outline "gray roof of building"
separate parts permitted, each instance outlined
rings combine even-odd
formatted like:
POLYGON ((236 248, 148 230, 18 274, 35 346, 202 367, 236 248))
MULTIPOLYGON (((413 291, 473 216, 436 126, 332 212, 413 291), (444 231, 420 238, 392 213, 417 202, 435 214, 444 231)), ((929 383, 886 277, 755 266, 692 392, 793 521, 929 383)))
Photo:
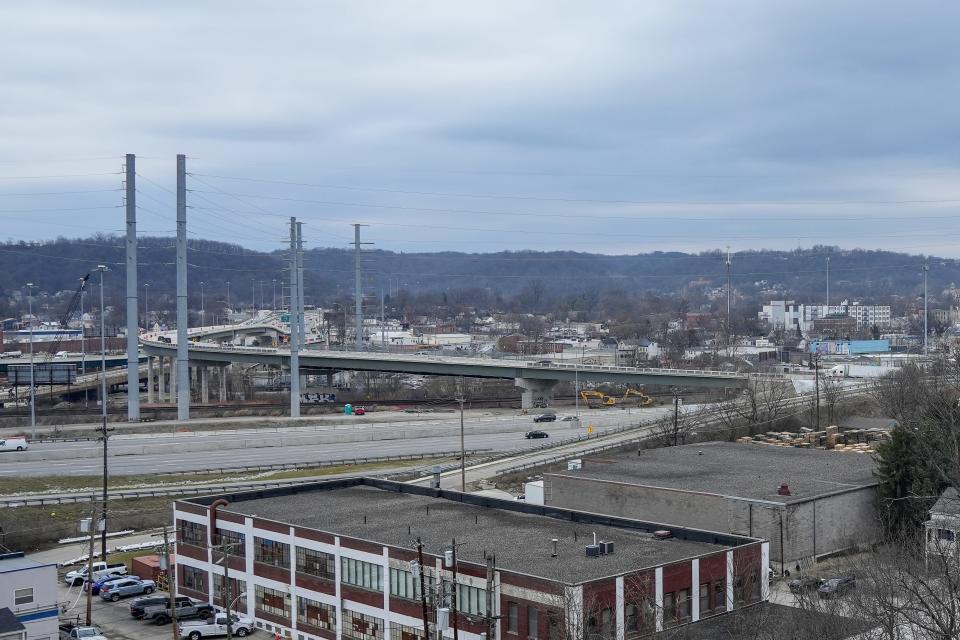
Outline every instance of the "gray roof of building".
MULTIPOLYGON (((573 584, 720 551, 731 546, 676 538, 664 540, 655 539, 651 533, 618 526, 607 526, 522 512, 524 506, 508 501, 485 498, 487 506, 363 485, 338 487, 333 483, 317 483, 301 491, 256 498, 256 493, 227 496, 231 504, 220 509, 402 548, 413 548, 417 537, 422 538, 426 554, 440 555, 456 538, 459 558, 483 566, 486 552, 495 553, 497 565, 507 570, 573 584), (614 554, 595 558, 585 557, 585 545, 592 542, 594 532, 599 540, 613 541, 615 550, 614 554), (558 540, 558 557, 551 557, 553 538, 558 540)), ((752 539, 738 538, 734 544, 747 544, 752 539)), ((195 501, 208 504, 209 498, 195 501)))
POLYGON ((956 516, 960 516, 960 494, 955 487, 949 487, 943 491, 940 497, 931 509, 931 513, 956 516))
POLYGON ((12 611, 8 608, 0 608, 0 634, 12 633, 25 630, 24 625, 20 622, 12 611))
POLYGON ((0 573, 36 568, 50 565, 50 563, 41 563, 19 554, 7 554, 6 558, 0 554, 0 573))
POLYGON ((875 464, 872 455, 757 444, 709 442, 697 444, 645 450, 629 453, 599 456, 585 459, 582 470, 561 471, 557 474, 608 481, 787 503, 847 489, 856 489, 877 484, 873 474, 875 464), (791 496, 778 495, 777 490, 781 484, 788 484, 791 496))

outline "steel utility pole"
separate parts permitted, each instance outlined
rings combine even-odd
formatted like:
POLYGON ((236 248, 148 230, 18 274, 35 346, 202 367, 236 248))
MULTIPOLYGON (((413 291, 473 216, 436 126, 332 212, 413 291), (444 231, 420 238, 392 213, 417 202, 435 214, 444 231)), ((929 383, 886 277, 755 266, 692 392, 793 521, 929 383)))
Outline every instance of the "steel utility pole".
POLYGON ((32 295, 33 283, 27 283, 28 293, 29 337, 29 354, 30 376, 30 399, 31 421, 31 439, 36 440, 36 424, 35 403, 36 399, 35 390, 34 353, 34 332, 33 334, 34 318, 32 312, 32 295))
POLYGON ((732 289, 732 277, 731 272, 732 266, 730 250, 729 246, 727 246, 726 262, 727 282, 727 307, 726 311, 727 317, 727 334, 728 348, 732 343, 732 338, 733 334, 732 327, 731 309, 732 289))
POLYGON ((354 245, 355 251, 355 329, 356 333, 355 340, 355 347, 357 351, 363 351, 363 326, 362 303, 361 262, 361 245, 374 243, 364 242, 360 242, 360 228, 369 225, 354 223, 355 235, 354 245))
POLYGON ((924 284, 924 328, 923 351, 925 358, 928 354, 928 287, 927 285, 929 266, 928 264, 924 264, 923 268, 924 284))
POLYGON ((829 315, 830 297, 830 256, 826 256, 826 306, 827 304, 826 314, 829 315))
POLYGON ((149 332, 150 328, 149 314, 148 303, 148 297, 149 283, 144 283, 144 297, 145 301, 144 310, 145 317, 144 318, 144 329, 149 332))
POLYGON ((290 359, 289 363, 290 375, 290 417, 300 417, 299 358, 299 322, 297 316, 299 305, 296 299, 298 290, 298 262, 297 249, 298 245, 297 222, 295 217, 290 217, 290 299, 289 332, 290 359))
POLYGON ((92 505, 89 526, 89 544, 87 564, 87 574, 88 588, 86 596, 86 620, 85 624, 88 626, 92 625, 92 595, 94 546, 97 523, 95 502, 91 500, 92 505))
POLYGON ((186 220, 186 178, 185 155, 178 153, 176 161, 176 185, 177 207, 176 215, 177 299, 176 317, 177 321, 176 388, 177 400, 177 420, 189 420, 190 387, 188 343, 187 239, 186 220))
POLYGON ((127 355, 127 410, 129 423, 140 421, 139 384, 139 354, 138 335, 139 331, 138 312, 137 236, 136 223, 136 189, 135 154, 127 154, 125 163, 126 245, 126 299, 127 355))
POLYGON ((466 493, 465 472, 465 444, 464 421, 464 378, 461 376, 458 382, 459 391, 458 398, 460 409, 460 445, 461 447, 460 458, 461 491, 466 493))
POLYGON ((202 281, 198 284, 200 284, 200 293, 201 315, 201 328, 205 327, 205 319, 204 296, 204 284, 206 284, 202 281))
POLYGON ((453 581, 451 597, 451 611, 450 616, 452 620, 453 632, 453 640, 459 640, 458 607, 458 583, 457 548, 456 540, 452 538, 452 575, 453 581))
POLYGON ((277 309, 276 300, 276 279, 272 279, 272 304, 271 309, 275 311, 277 309))
POLYGON ((679 413, 680 399, 678 390, 674 390, 673 397, 674 410, 673 425, 673 446, 678 446, 679 426, 679 413))
POLYGON ((103 442, 103 476, 102 499, 102 517, 103 525, 101 541, 101 551, 103 560, 106 561, 107 553, 107 519, 108 479, 108 441, 107 416, 107 403, 108 397, 106 375, 105 334, 104 276, 104 274, 108 269, 105 265, 98 265, 96 270, 100 273, 100 326, 101 348, 101 434, 103 442))
POLYGON ((298 293, 297 297, 298 305, 298 315, 299 345, 302 349, 306 348, 305 316, 304 307, 304 278, 302 222, 297 222, 297 275, 298 293))

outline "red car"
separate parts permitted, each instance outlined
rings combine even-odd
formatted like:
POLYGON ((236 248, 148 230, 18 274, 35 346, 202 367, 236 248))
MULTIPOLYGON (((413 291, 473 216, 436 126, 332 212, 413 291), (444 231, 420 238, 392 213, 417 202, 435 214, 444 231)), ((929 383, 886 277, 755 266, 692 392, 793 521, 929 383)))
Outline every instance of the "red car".
POLYGON ((366 412, 364 406, 354 407, 354 415, 365 415, 366 412))

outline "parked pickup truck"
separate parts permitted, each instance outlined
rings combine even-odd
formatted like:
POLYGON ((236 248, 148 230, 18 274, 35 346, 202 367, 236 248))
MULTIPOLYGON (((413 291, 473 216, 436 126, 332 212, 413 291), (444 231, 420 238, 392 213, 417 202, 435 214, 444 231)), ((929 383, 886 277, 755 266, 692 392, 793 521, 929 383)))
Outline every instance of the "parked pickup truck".
MULTIPOLYGON (((125 563, 119 563, 109 564, 103 561, 93 562, 93 580, 96 581, 106 576, 119 575, 127 575, 127 569, 125 563)), ((80 569, 68 572, 63 579, 67 585, 78 586, 86 582, 88 578, 87 574, 88 566, 84 565, 80 569)))
MULTIPOLYGON (((214 617, 206 621, 197 621, 181 623, 178 628, 180 637, 192 640, 198 640, 209 637, 219 637, 227 635, 227 619, 225 613, 217 613, 214 617)), ((249 618, 231 615, 231 624, 232 634, 237 637, 245 637, 255 630, 254 622, 249 618)))
MULTIPOLYGON (((139 599, 130 605, 131 615, 135 618, 153 622, 158 625, 168 624, 172 619, 169 598, 163 598, 160 602, 144 599, 139 599)), ((179 595, 176 599, 176 615, 179 620, 214 617, 214 606, 179 595)))
POLYGON ((72 623, 59 625, 59 636, 60 640, 107 640, 98 627, 92 626, 78 626, 72 623))

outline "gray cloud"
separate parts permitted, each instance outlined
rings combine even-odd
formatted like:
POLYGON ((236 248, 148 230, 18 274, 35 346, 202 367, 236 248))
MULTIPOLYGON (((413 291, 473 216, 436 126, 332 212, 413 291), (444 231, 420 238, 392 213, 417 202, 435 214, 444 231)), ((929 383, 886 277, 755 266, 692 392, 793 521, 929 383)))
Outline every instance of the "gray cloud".
MULTIPOLYGON (((371 2, 26 3, 7 9, 0 27, 0 101, 0 177, 117 172, 124 152, 138 152, 140 173, 162 186, 141 181, 143 229, 172 230, 174 154, 187 153, 191 172, 320 185, 324 187, 191 177, 194 234, 268 249, 279 246, 284 216, 305 217, 313 245, 343 245, 352 220, 375 223, 367 232, 383 248, 418 250, 577 249, 612 253, 676 249, 787 247, 823 243, 958 255, 955 203, 870 204, 884 201, 956 200, 960 55, 954 41, 960 6, 930 1, 905 5, 869 3, 672 2, 664 3, 493 2, 489 3, 371 2)), ((0 181, 0 209, 10 238, 38 238, 122 229, 120 212, 84 208, 120 204, 118 192, 68 196, 2 196, 11 193, 119 186, 119 175, 0 181), (67 213, 34 211, 58 206, 78 209, 67 213)))

